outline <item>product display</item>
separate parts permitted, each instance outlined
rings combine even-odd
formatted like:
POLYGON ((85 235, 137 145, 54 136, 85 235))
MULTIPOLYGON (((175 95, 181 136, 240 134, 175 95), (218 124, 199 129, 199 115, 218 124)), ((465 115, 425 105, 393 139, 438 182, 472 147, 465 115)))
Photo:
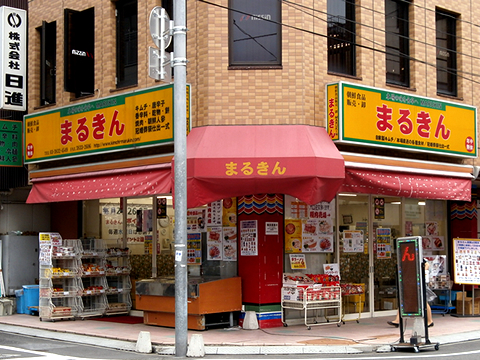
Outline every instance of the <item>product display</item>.
POLYGON ((132 305, 130 291, 131 291, 129 253, 128 249, 117 248, 106 249, 104 239, 62 239, 58 233, 41 233, 39 237, 40 241, 40 261, 39 312, 40 320, 48 320, 53 321, 61 319, 78 318, 129 313, 132 305))
POLYGON ((106 279, 108 287, 107 294, 107 305, 105 313, 109 315, 116 314, 125 314, 129 312, 132 306, 131 295, 132 284, 130 278, 131 267, 130 262, 130 252, 128 248, 122 248, 120 245, 117 247, 108 248, 106 252, 106 279))
POLYGON ((80 263, 81 244, 79 240, 63 240, 59 234, 51 233, 42 233, 39 235, 40 245, 40 255, 39 308, 39 317, 41 321, 48 320, 53 321, 61 319, 75 318, 81 308, 81 296, 80 275, 81 261, 80 263))
POLYGON ((311 326, 331 324, 341 325, 342 305, 342 293, 338 277, 324 274, 307 274, 303 275, 289 274, 284 274, 283 278, 282 297, 282 321, 284 326, 288 326, 285 317, 285 309, 299 310, 304 312, 304 323, 310 331, 311 326), (313 319, 308 317, 313 312, 313 319))

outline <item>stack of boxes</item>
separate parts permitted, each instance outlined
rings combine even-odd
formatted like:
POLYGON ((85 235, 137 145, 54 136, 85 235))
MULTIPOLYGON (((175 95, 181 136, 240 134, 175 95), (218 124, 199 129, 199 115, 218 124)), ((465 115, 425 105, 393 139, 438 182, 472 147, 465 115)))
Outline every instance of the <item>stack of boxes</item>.
POLYGON ((480 297, 475 297, 474 301, 473 302, 472 297, 468 297, 466 296, 466 292, 458 292, 456 295, 456 310, 457 314, 466 315, 472 315, 472 306, 472 302, 474 303, 473 308, 474 312, 473 313, 475 315, 479 315, 480 313, 480 297), (465 306, 464 310, 463 306, 465 306))

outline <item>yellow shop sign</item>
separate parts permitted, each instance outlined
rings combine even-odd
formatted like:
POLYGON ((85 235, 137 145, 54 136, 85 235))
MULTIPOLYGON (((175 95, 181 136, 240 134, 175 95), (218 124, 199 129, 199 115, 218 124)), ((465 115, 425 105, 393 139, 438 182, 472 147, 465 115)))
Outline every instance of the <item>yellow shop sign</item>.
MULTIPOLYGON (((117 96, 108 97, 75 105, 60 108, 50 111, 26 115, 24 119, 24 163, 30 163, 110 152, 164 144, 172 142, 174 138, 173 109, 173 85, 167 85, 147 89, 117 96)), ((189 112, 187 112, 187 121, 189 121, 189 112)))
POLYGON ((327 97, 327 129, 330 136, 335 142, 418 151, 469 158, 477 157, 477 148, 476 107, 455 103, 363 86, 349 83, 340 82, 327 85, 326 93, 327 97))

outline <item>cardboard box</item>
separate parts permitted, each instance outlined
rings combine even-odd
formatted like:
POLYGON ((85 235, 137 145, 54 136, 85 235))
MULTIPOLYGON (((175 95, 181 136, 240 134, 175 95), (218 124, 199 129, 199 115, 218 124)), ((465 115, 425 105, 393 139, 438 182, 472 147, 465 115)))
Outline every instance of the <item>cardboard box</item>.
POLYGON ((345 313, 350 314, 355 313, 359 313, 363 312, 365 302, 357 302, 355 303, 348 303, 346 306, 345 313))
POLYGON ((393 310, 398 308, 398 302, 397 298, 386 298, 382 300, 382 309, 385 310, 393 310))
POLYGON ((357 295, 345 295, 346 300, 348 303, 352 303, 365 302, 365 294, 359 294, 357 295))
MULTIPOLYGON (((466 315, 472 315, 472 299, 471 297, 467 297, 465 292, 458 292, 456 295, 456 310, 457 314, 466 315), (463 299, 465 299, 465 311, 463 314, 463 299)), ((479 316, 480 312, 480 297, 476 297, 474 301, 474 314, 479 316)))

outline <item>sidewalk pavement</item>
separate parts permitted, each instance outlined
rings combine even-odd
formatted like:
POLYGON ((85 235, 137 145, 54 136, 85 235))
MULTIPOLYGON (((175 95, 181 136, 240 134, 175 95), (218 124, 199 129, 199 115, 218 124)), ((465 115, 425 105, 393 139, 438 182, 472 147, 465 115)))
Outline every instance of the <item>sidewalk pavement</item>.
MULTIPOLYGON (((389 317, 360 318, 359 322, 348 321, 338 327, 335 323, 313 326, 309 331, 305 325, 295 325, 266 329, 248 330, 237 327, 202 331, 188 330, 189 342, 193 334, 202 334, 206 355, 249 354, 256 355, 273 354, 352 353, 385 352, 391 351, 390 345, 398 343, 400 338, 399 328, 394 328, 386 323, 393 318, 389 317)), ((0 316, 0 330, 9 332, 99 346, 123 350, 135 351, 139 333, 143 331, 149 332, 154 353, 162 355, 174 355, 175 345, 175 329, 141 324, 128 324, 89 320, 63 320, 52 322, 39 320, 38 316, 23 314, 15 314, 8 316, 0 316)), ((480 317, 458 317, 434 314, 434 326, 428 329, 431 343, 439 343, 440 347, 445 344, 477 339, 480 339, 480 317)), ((407 319, 404 340, 408 343, 412 334, 413 319, 407 319)))

